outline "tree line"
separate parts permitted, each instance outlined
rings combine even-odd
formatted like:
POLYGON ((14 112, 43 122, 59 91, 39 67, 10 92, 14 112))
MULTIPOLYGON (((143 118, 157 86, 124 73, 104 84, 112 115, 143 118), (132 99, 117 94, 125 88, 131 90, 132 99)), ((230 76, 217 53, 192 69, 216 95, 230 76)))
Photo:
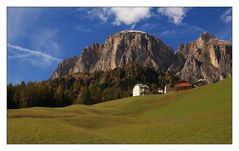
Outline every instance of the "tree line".
POLYGON ((43 81, 39 82, 27 82, 29 83, 22 82, 16 85, 11 84, 11 83, 7 85, 7 108, 17 108, 38 106, 47 107, 60 107, 75 104, 84 104, 89 105, 111 100, 132 96, 132 90, 135 84, 139 83, 143 83, 149 85, 152 93, 156 93, 159 87, 163 88, 165 84, 169 84, 176 80, 173 73, 168 72, 167 74, 161 72, 155 71, 155 69, 151 67, 144 67, 136 65, 132 65, 122 68, 116 68, 112 70, 104 72, 100 71, 88 74, 83 74, 69 75, 52 80, 43 81))

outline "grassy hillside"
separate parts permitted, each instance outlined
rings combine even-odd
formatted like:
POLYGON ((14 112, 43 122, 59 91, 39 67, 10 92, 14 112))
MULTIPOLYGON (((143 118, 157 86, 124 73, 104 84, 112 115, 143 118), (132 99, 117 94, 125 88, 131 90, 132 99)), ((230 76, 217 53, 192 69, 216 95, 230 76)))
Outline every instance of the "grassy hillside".
POLYGON ((82 105, 74 105, 62 108, 45 108, 39 107, 8 110, 8 143, 98 143, 232 143, 232 79, 229 78, 218 83, 206 85, 206 86, 185 91, 162 95, 152 95, 136 97, 132 97, 124 99, 111 101, 90 106, 82 105))

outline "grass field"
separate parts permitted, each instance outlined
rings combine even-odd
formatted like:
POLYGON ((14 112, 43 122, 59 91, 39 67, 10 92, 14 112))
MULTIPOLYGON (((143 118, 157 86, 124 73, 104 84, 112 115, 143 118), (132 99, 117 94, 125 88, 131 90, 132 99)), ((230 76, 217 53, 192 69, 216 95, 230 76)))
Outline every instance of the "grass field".
POLYGON ((182 143, 186 144, 191 143, 214 143, 219 144, 224 143, 228 144, 232 143, 232 79, 229 78, 215 84, 210 84, 202 87, 189 90, 162 95, 152 95, 136 97, 131 97, 123 99, 106 102, 90 106, 82 105, 74 105, 62 108, 49 108, 37 107, 21 109, 8 110, 7 135, 7 139, 9 144, 29 143, 33 144, 40 143, 48 144, 53 143, 61 144, 72 143, 138 143, 162 144, 168 143, 175 144, 182 143))

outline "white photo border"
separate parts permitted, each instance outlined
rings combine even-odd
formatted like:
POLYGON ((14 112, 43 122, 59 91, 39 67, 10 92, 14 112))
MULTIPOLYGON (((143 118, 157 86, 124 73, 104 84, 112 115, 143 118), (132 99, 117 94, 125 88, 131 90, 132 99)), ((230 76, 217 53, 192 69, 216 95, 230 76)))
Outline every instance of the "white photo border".
POLYGON ((70 150, 74 151, 83 150, 114 150, 118 151, 125 150, 168 150, 166 151, 177 150, 189 151, 214 150, 220 151, 229 150, 239 150, 239 124, 238 119, 239 109, 238 96, 239 92, 235 92, 239 90, 238 85, 239 70, 235 69, 239 66, 239 59, 236 57, 239 57, 239 6, 238 1, 234 0, 149 0, 145 1, 137 0, 83 0, 43 0, 39 1, 33 0, 2 0, 0 3, 0 22, 1 20, 0 29, 0 74, 1 72, 0 81, 0 141, 0 150, 4 151, 7 150, 19 150, 29 151, 35 150, 39 151, 46 150, 56 150, 61 151, 70 150), (139 6, 165 7, 169 6, 188 7, 232 7, 233 11, 232 28, 233 59, 233 128, 233 144, 225 145, 156 145, 7 145, 7 116, 6 112, 7 105, 6 101, 7 71, 7 7, 110 7, 112 6, 130 6, 134 7, 139 6))

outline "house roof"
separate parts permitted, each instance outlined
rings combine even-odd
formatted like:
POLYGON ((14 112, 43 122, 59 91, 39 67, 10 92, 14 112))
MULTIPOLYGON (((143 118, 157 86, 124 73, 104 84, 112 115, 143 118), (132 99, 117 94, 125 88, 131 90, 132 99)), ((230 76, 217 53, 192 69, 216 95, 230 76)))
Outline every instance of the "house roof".
POLYGON ((183 87, 188 86, 192 86, 192 84, 186 81, 177 81, 175 84, 175 86, 182 86, 183 87))

